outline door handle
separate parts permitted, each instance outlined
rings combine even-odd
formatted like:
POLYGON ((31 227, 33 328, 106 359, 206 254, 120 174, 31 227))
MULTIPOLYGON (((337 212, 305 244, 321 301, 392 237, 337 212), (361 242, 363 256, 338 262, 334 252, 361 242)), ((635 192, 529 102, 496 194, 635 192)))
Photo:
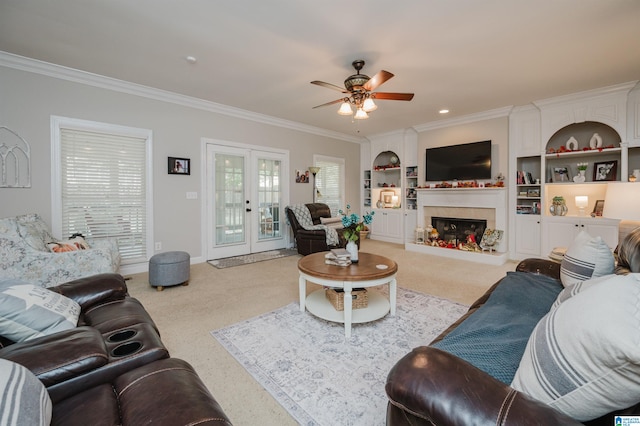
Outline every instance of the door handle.
POLYGON ((251 212, 252 211, 251 208, 247 208, 246 211, 247 212, 251 212))

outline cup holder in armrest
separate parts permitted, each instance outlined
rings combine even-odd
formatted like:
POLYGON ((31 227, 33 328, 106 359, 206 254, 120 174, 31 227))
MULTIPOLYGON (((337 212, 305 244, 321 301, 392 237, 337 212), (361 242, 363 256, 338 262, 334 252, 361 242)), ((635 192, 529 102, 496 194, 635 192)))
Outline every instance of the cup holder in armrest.
POLYGON ((112 357, 121 357, 133 354, 138 351, 142 348, 142 343, 138 341, 133 341, 124 343, 115 347, 111 352, 112 357))
POLYGON ((108 338, 109 343, 110 342, 119 342, 127 340, 131 338, 137 334, 137 331, 131 329, 127 329, 125 330, 119 331, 110 335, 108 338))

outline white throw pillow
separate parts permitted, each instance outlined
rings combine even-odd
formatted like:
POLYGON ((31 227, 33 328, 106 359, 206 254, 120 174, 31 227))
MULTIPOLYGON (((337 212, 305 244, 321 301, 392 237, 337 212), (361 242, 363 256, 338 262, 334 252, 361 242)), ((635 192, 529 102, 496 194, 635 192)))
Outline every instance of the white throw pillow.
POLYGON ((560 279, 564 287, 570 286, 579 282, 605 275, 613 274, 615 265, 615 260, 612 251, 600 237, 591 237, 586 231, 581 231, 567 250, 561 263, 560 279))
POLYGON ((566 287, 558 294, 556 300, 552 306, 552 310, 556 308, 562 303, 572 297, 584 291, 601 282, 609 279, 616 275, 610 274, 595 278, 594 278, 580 282, 574 284, 566 287))
POLYGON ((320 219, 321 224, 335 229, 343 229, 342 220, 340 217, 332 217, 328 218, 322 217, 320 219))
POLYGON ((52 403, 48 393, 41 381, 29 370, 22 365, 0 358, 0 395, 2 395, 0 418, 2 425, 13 426, 27 425, 32 426, 49 425, 52 417, 52 403))
POLYGON ((636 404, 640 399, 640 274, 614 275, 569 298, 542 318, 531 335, 511 386, 537 399, 580 421, 586 421, 636 404))
POLYGON ((81 308, 78 303, 67 297, 42 287, 16 280, 0 281, 0 335, 16 342, 27 340, 65 330, 76 328, 81 308))

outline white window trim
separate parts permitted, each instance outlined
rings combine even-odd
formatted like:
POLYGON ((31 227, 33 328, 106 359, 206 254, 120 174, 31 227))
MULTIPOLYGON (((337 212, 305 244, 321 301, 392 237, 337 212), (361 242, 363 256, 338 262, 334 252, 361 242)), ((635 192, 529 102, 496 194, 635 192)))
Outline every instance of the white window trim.
MULTIPOLYGON (((61 129, 69 129, 85 131, 89 131, 141 138, 146 140, 145 146, 146 152, 146 176, 147 184, 146 188, 147 238, 146 252, 148 259, 153 253, 154 244, 153 235, 153 179, 152 134, 151 130, 111 124, 52 115, 50 127, 52 143, 51 156, 51 200, 52 231, 53 235, 61 236, 62 230, 62 191, 61 168, 61 129)), ((138 264, 127 264, 120 269, 122 273, 142 272, 138 264)))
MULTIPOLYGON (((345 158, 326 156, 317 154, 313 154, 313 162, 314 166, 319 162, 331 162, 340 164, 341 170, 341 175, 339 184, 340 198, 340 206, 344 209, 346 204, 345 197, 345 175, 346 171, 345 166, 345 158)), ((338 212, 332 212, 332 215, 336 216, 338 212)))

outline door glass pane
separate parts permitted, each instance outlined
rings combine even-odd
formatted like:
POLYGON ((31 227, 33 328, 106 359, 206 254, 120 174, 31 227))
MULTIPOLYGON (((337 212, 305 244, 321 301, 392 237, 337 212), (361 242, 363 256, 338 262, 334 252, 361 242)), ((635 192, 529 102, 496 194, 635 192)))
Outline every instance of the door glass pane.
POLYGON ((220 245, 237 243, 245 241, 245 205, 244 184, 245 160, 243 156, 224 154, 215 154, 215 242, 216 246, 220 245))
POLYGON ((259 224, 259 232, 258 239, 261 240, 279 237, 281 236, 280 216, 279 212, 281 191, 280 183, 281 173, 281 161, 268 159, 258 159, 258 190, 259 212, 258 218, 259 224))

